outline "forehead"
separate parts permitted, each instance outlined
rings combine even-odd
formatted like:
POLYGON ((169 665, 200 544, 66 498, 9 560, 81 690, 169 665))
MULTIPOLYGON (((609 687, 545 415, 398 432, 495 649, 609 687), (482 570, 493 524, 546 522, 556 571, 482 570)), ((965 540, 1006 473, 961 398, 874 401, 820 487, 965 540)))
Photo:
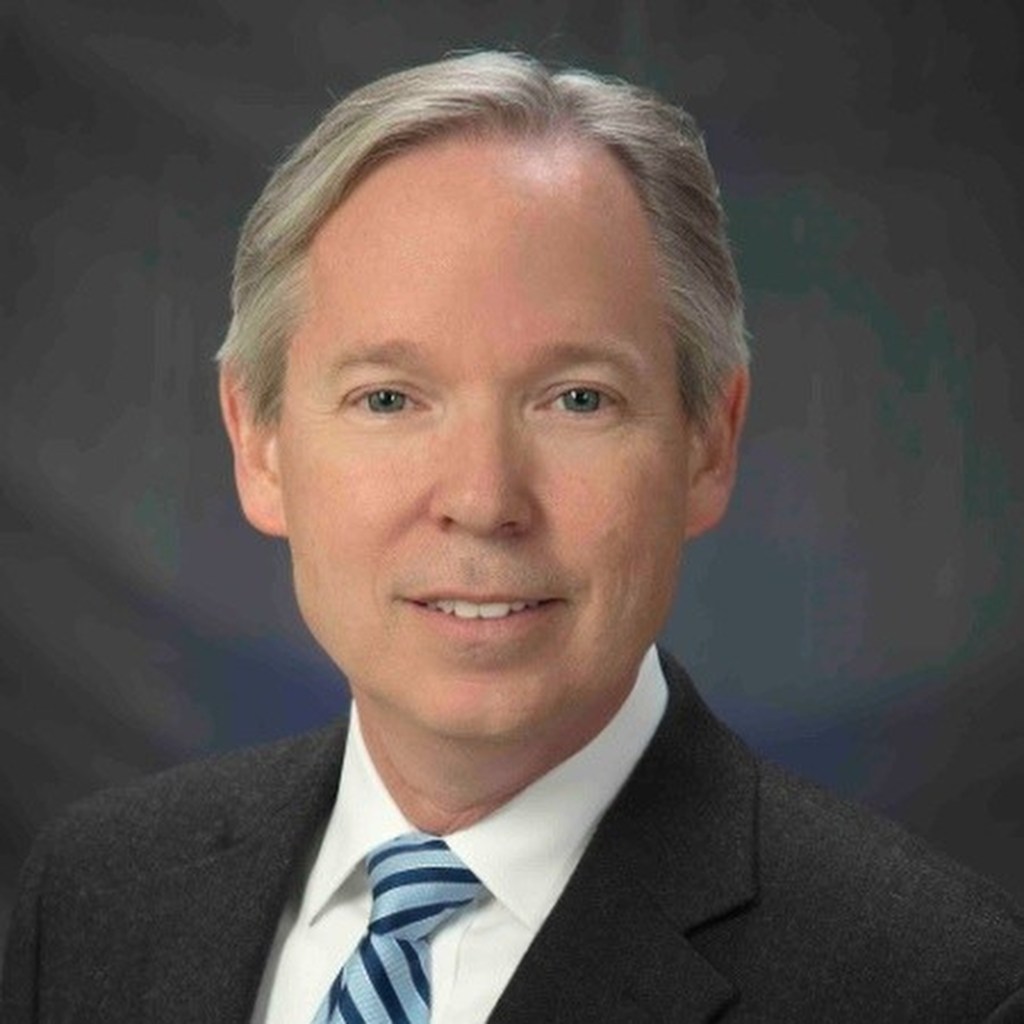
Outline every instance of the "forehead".
POLYGON ((313 323, 333 322, 337 337, 353 333, 432 339, 440 327, 455 336, 490 332, 537 337, 603 331, 631 337, 660 330, 663 306, 652 238, 647 217, 627 173, 612 154, 596 143, 566 138, 524 140, 457 137, 424 144, 386 161, 363 179, 321 227, 311 246, 307 268, 313 323))
POLYGON ((565 207, 573 203, 581 213, 601 212, 606 216, 620 214, 627 208, 643 217, 639 199, 626 169, 612 152, 596 141, 567 134, 520 137, 492 133, 447 135, 413 146, 384 160, 363 176, 325 223, 324 229, 340 214, 345 219, 363 215, 385 196, 392 202, 406 200, 409 207, 457 200, 462 206, 485 194, 490 202, 501 195, 508 204, 553 201, 565 207), (408 193, 408 186, 416 185, 425 191, 408 193))

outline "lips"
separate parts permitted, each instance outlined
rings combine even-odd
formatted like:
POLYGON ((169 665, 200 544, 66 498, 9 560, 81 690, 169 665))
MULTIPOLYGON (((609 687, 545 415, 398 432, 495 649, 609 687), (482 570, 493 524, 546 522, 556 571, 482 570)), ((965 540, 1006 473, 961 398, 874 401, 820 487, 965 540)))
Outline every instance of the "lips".
POLYGON ((480 603, 459 599, 440 599, 435 601, 425 602, 425 606, 437 611, 463 619, 501 619, 537 607, 544 602, 537 600, 522 600, 486 602, 480 603))

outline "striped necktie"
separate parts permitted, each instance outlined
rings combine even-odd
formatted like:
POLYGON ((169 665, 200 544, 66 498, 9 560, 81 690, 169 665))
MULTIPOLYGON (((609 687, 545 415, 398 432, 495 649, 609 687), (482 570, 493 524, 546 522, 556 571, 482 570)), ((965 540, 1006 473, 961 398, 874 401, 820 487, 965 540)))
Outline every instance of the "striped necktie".
POLYGON ((417 832, 403 835, 376 848, 366 860, 374 899, 367 933, 341 969, 314 1018, 314 1024, 428 1024, 430 1017, 430 936, 444 922, 475 899, 483 889, 480 882, 439 837, 417 832))

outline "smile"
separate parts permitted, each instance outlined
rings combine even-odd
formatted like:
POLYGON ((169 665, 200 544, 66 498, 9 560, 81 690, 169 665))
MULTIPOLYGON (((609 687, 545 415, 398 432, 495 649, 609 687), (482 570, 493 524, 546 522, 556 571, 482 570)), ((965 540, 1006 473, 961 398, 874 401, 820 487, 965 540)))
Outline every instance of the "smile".
POLYGON ((478 603, 454 599, 444 599, 425 603, 427 608, 463 619, 500 619, 530 609, 538 607, 543 601, 521 601, 478 603))

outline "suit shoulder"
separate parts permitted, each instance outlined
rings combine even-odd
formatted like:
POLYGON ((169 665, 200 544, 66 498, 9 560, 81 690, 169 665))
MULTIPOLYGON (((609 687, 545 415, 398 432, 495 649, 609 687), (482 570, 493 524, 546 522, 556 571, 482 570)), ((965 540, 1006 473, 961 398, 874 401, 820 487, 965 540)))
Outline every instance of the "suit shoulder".
POLYGON ((978 924, 1004 922, 1024 935, 1024 916, 1011 897, 998 886, 942 854, 894 822, 859 805, 843 799, 770 763, 761 762, 761 845, 762 871, 782 885, 799 877, 802 887, 821 885, 823 889, 842 892, 852 888, 860 906, 873 900, 891 913, 914 908, 915 913, 934 914, 938 920, 953 913, 960 926, 977 918, 978 924))
POLYGON ((990 1012, 999 997, 1024 984, 1024 914, 1009 895, 993 883, 948 858, 895 823, 836 796, 773 765, 761 763, 759 872, 761 885, 758 913, 770 927, 814 937, 812 973, 825 963, 851 977, 861 973, 879 980, 886 974, 910 994, 915 988, 941 994, 948 1006, 965 997, 964 979, 972 979, 969 988, 980 1009, 986 993, 991 993, 990 1012))
POLYGON ((316 779, 318 785, 337 780, 344 740, 344 725, 335 725, 322 730, 189 763, 95 794, 75 803, 45 829, 36 845, 45 848, 52 867, 86 872, 95 884, 116 884, 139 865, 171 867, 178 861, 188 861, 242 837, 246 831, 258 828, 316 779))

